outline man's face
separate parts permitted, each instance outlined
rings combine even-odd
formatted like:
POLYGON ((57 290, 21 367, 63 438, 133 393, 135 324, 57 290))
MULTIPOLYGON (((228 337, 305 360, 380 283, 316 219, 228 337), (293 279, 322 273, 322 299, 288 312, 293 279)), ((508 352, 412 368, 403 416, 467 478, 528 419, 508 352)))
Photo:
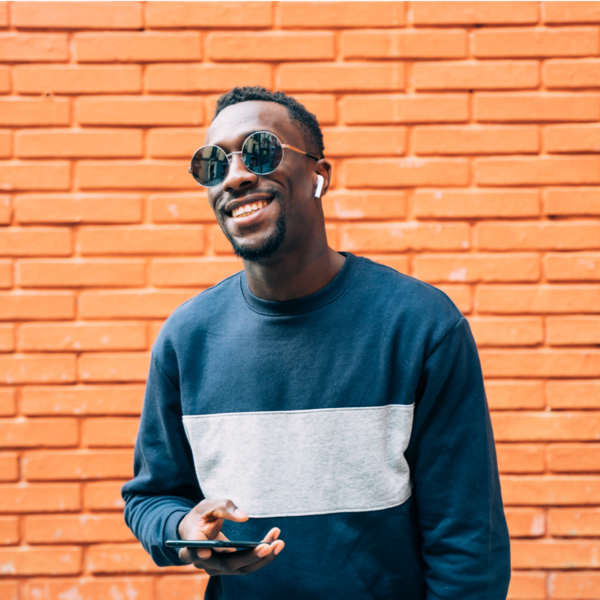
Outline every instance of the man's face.
MULTIPOLYGON (((243 163, 240 154, 233 155, 228 174, 222 184, 208 189, 208 198, 221 228, 233 246, 236 253, 246 260, 256 260, 266 259, 278 252, 291 251, 309 239, 309 231, 317 215, 313 194, 316 180, 316 160, 290 150, 284 150, 284 156, 280 165, 270 174, 258 175, 248 170, 243 163)), ((217 145, 228 154, 240 150, 247 137, 254 132, 267 131, 276 135, 282 143, 306 150, 303 137, 299 130, 290 120, 286 108, 274 102, 258 101, 248 101, 225 108, 210 126, 205 141, 205 145, 217 145)))

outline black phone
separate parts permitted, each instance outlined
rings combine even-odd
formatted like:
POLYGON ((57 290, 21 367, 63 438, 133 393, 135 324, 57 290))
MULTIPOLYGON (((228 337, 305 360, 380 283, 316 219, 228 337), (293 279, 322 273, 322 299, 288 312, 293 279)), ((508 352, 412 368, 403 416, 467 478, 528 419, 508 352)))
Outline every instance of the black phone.
POLYGON ((233 541, 211 540, 167 540, 165 543, 166 546, 172 548, 197 548, 220 549, 224 548, 243 549, 251 549, 255 548, 264 542, 233 541))

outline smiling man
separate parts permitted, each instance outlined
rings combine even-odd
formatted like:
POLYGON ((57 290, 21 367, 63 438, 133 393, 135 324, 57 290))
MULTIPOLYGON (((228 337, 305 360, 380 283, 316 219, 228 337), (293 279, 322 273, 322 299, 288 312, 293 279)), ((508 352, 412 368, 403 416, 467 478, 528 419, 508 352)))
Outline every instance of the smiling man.
POLYGON ((327 243, 321 197, 329 190, 331 171, 317 119, 293 98, 259 88, 235 88, 220 98, 204 144, 193 156, 189 173, 205 188, 220 226, 244 264, 244 270, 180 306, 168 320, 155 343, 135 456, 135 478, 123 487, 126 521, 159 566, 192 564, 210 574, 207 599, 450 600, 504 600, 510 576, 509 540, 501 500, 494 444, 476 348, 465 319, 444 293, 374 262, 332 250, 327 243), (185 548, 177 552, 164 543, 174 540, 264 540, 256 549, 227 552, 185 548))

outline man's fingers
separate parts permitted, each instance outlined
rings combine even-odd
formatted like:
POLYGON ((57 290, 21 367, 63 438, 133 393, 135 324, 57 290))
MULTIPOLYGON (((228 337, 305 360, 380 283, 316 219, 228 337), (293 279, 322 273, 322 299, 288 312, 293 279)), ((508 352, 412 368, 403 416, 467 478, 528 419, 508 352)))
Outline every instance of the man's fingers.
POLYGON ((262 541, 269 544, 278 539, 279 536, 281 532, 280 529, 275 527, 271 529, 262 541))
POLYGON ((207 548, 204 549, 200 548, 184 548, 179 550, 179 556, 180 560, 186 564, 190 564, 195 563, 198 559, 205 560, 209 558, 212 554, 211 550, 207 548))
POLYGON ((248 520, 248 516, 230 500, 225 499, 223 500, 214 500, 208 502, 205 510, 203 510, 200 516, 204 521, 211 521, 219 519, 224 519, 236 522, 242 522, 248 520))

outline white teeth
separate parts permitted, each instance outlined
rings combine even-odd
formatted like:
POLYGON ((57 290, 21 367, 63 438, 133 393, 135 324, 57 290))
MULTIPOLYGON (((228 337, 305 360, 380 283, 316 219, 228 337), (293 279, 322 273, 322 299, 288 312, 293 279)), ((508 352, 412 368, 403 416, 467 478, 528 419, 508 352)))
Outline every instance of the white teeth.
POLYGON ((260 201, 254 203, 241 206, 237 208, 232 211, 232 216, 237 217, 242 215, 260 210, 265 207, 269 204, 265 201, 260 201))

